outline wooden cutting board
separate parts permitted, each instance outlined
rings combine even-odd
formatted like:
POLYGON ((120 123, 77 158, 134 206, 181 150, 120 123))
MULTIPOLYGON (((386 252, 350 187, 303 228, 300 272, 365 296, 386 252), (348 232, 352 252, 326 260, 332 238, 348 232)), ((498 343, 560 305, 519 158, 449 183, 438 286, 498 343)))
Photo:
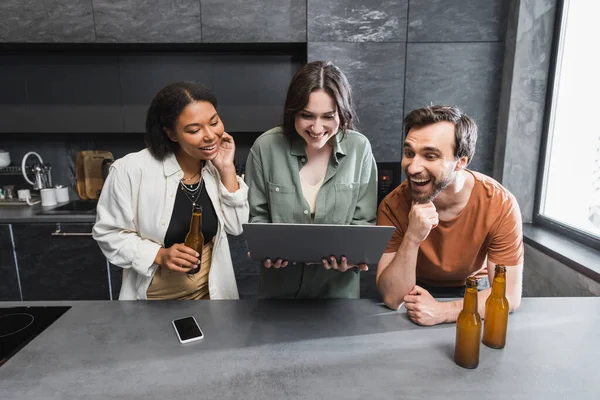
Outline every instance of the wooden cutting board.
POLYGON ((104 182, 102 174, 102 164, 105 159, 114 161, 114 158, 111 152, 97 150, 79 151, 76 156, 76 175, 78 191, 79 196, 83 199, 98 199, 104 182))
POLYGON ((75 162, 75 173, 76 177, 77 189, 78 194, 81 199, 86 200, 87 196, 85 192, 85 178, 83 160, 84 155, 89 151, 80 151, 76 153, 75 162))

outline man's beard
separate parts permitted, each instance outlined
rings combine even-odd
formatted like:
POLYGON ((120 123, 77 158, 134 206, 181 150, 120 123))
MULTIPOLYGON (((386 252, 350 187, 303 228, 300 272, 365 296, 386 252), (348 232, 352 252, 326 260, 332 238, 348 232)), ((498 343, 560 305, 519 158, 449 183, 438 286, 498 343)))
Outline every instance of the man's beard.
POLYGON ((451 177, 447 176, 442 176, 439 181, 435 178, 431 177, 433 186, 431 192, 422 194, 418 194, 412 191, 412 187, 413 183, 409 180, 409 189, 411 196, 412 200, 416 203, 423 204, 432 201, 445 189, 449 186, 452 181, 451 177))

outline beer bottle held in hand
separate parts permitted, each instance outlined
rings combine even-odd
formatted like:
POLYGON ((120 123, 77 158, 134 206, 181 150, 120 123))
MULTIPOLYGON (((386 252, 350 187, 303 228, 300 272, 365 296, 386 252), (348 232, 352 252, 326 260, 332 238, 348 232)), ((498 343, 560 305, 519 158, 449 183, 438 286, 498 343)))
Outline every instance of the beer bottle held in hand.
POLYGON ((478 312, 478 299, 477 280, 473 277, 468 277, 466 284, 466 288, 464 298, 463 308, 457 319, 456 328, 456 337, 454 359, 457 364, 462 367, 472 369, 478 367, 482 327, 481 318, 478 312))
MULTIPOLYGON (((201 260, 204 241, 204 237, 202 231, 202 205, 193 204, 192 216, 190 224, 190 228, 185 238, 185 246, 189 247, 195 250, 199 255, 199 259, 201 260)), ((190 274, 197 274, 200 270, 201 262, 200 263, 197 268, 192 269, 186 273, 190 274)))
POLYGON ((492 291, 485 304, 484 328, 483 333, 483 343, 487 346, 492 348, 501 349, 505 347, 509 309, 509 303, 506 294, 506 267, 500 264, 495 266, 495 274, 492 286, 492 291))

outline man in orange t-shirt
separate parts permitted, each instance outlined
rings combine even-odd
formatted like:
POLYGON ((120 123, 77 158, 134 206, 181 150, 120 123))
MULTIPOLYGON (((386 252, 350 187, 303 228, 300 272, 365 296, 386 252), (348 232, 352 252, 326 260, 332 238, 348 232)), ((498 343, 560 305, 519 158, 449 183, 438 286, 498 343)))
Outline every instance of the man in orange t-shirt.
MULTIPOLYGON (((419 325, 432 325, 455 321, 462 308, 462 300, 438 302, 432 294, 441 297, 462 297, 466 278, 470 276, 487 277, 493 282, 495 264, 506 264, 506 294, 512 311, 518 308, 521 300, 523 260, 522 225, 520 210, 514 196, 493 179, 482 174, 466 169, 474 154, 477 137, 477 127, 474 121, 456 108, 447 106, 432 106, 412 111, 404 120, 405 137, 402 167, 408 178, 384 199, 378 208, 377 225, 395 226, 396 230, 378 264, 377 285, 387 306, 397 310, 404 301, 409 318, 419 325)), ((479 292, 479 314, 484 316, 485 302, 491 291, 489 287, 479 292)))

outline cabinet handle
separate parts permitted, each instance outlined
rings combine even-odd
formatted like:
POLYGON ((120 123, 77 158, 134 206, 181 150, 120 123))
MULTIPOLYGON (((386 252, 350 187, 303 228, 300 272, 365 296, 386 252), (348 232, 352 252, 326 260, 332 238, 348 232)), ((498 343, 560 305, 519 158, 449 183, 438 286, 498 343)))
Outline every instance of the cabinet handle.
POLYGON ((74 233, 56 231, 51 233, 52 236, 92 236, 92 234, 91 232, 87 233, 83 232, 84 233, 80 233, 72 232, 74 233))
POLYGON ((92 232, 62 232, 61 229, 62 228, 60 223, 56 223, 56 231, 51 233, 51 236, 64 236, 62 237, 69 236, 92 236, 92 232))

